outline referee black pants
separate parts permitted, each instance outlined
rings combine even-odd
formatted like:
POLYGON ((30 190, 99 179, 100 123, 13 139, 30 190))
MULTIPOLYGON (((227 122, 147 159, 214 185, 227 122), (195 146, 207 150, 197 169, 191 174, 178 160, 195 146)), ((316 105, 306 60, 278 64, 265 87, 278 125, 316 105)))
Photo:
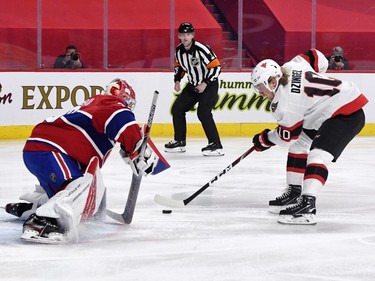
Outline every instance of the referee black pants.
POLYGON ((209 143, 216 143, 221 144, 219 134, 215 122, 213 118, 212 111, 218 99, 218 80, 207 85, 206 90, 202 93, 197 93, 194 86, 189 83, 187 85, 176 99, 172 107, 171 112, 173 116, 174 138, 177 141, 181 141, 186 140, 186 113, 194 107, 198 102, 197 115, 201 123, 209 143))

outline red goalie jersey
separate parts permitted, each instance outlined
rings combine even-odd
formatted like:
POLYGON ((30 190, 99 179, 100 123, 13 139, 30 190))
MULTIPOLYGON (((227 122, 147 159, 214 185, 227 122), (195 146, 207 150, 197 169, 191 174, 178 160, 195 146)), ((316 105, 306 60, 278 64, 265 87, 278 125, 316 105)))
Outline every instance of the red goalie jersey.
POLYGON ((77 107, 61 116, 49 118, 35 127, 24 148, 24 151, 57 151, 68 155, 79 162, 85 167, 93 156, 98 156, 101 167, 114 146, 116 142, 120 142, 126 153, 130 154, 134 152, 137 146, 138 142, 142 141, 143 136, 132 112, 121 98, 110 95, 98 95, 88 100, 82 105, 77 107))

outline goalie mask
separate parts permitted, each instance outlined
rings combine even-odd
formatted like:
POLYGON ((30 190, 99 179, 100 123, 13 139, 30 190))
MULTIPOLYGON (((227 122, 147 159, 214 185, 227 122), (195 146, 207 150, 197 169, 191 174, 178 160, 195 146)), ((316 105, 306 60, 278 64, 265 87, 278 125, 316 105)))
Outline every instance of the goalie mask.
POLYGON ((117 78, 113 80, 107 85, 105 93, 108 94, 122 98, 130 109, 130 110, 134 110, 136 103, 136 96, 134 91, 130 85, 124 80, 122 80, 118 78, 117 78))
POLYGON ((259 89, 260 85, 264 85, 269 91, 274 92, 276 88, 277 89, 279 81, 279 80, 282 76, 282 74, 280 66, 274 61, 270 59, 266 59, 258 63, 254 69, 253 70, 251 76, 251 82, 253 85, 256 92, 259 93, 259 89), (275 78, 276 80, 276 86, 274 90, 270 90, 269 83, 271 78, 275 78))

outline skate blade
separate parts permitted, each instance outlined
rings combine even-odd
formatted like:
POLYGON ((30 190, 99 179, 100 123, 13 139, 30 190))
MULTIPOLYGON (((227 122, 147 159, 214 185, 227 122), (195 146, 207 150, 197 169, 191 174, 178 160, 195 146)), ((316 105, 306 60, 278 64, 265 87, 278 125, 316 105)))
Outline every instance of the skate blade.
POLYGON ((164 148, 164 151, 170 153, 181 153, 186 152, 186 148, 184 147, 179 147, 175 148, 164 148))
POLYGON ((317 223, 314 214, 303 214, 303 215, 296 217, 295 217, 291 215, 280 215, 278 222, 282 224, 286 224, 305 225, 314 225, 317 223))
POLYGON ((205 156, 209 156, 207 157, 214 156, 222 156, 226 155, 221 151, 223 150, 218 150, 220 149, 213 151, 204 151, 201 153, 205 156))
POLYGON ((53 234, 48 238, 39 236, 39 232, 31 230, 26 230, 21 236, 21 240, 25 242, 35 243, 44 244, 63 244, 67 243, 67 240, 66 240, 64 235, 60 234, 53 234))

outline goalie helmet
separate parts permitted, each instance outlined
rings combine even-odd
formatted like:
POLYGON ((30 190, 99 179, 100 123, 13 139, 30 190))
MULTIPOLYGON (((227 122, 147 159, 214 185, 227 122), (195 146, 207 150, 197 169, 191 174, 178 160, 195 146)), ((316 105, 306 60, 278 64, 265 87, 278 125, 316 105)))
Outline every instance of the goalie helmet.
POLYGON ((136 96, 134 91, 130 85, 124 80, 122 80, 118 78, 117 78, 113 80, 107 85, 105 93, 108 94, 122 98, 130 109, 131 110, 135 109, 136 101, 136 96))
POLYGON ((272 92, 274 90, 271 90, 269 86, 270 78, 275 78, 277 82, 276 85, 275 89, 277 89, 279 81, 279 80, 282 76, 281 67, 274 61, 270 59, 265 59, 257 64, 255 68, 253 70, 251 76, 251 82, 253 85, 256 92, 259 93, 259 87, 260 85, 264 85, 268 90, 272 92))
POLYGON ((192 33, 194 32, 194 28, 192 24, 188 22, 183 22, 185 23, 181 23, 178 29, 178 32, 181 33, 192 33))

